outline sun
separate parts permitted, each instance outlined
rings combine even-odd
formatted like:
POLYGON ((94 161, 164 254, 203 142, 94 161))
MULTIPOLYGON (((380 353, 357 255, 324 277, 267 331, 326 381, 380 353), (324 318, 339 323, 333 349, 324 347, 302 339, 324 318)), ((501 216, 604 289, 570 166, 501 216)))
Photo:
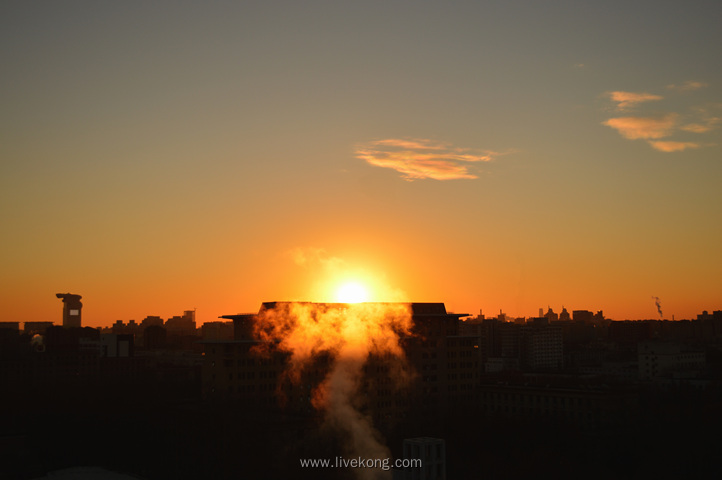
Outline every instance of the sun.
POLYGON ((368 290, 361 284, 357 282, 347 282, 339 287, 336 292, 336 301, 343 303, 359 303, 368 301, 369 297, 368 290))

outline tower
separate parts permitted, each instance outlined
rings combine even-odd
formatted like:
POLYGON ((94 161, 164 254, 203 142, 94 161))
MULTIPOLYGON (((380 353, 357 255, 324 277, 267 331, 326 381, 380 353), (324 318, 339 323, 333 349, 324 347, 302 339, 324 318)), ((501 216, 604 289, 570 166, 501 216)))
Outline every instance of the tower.
POLYGON ((64 304, 63 311, 63 321, 62 325, 67 328, 74 327, 81 327, 81 315, 82 303, 80 302, 81 296, 79 295, 67 293, 63 294, 59 293, 55 296, 62 299, 64 304))

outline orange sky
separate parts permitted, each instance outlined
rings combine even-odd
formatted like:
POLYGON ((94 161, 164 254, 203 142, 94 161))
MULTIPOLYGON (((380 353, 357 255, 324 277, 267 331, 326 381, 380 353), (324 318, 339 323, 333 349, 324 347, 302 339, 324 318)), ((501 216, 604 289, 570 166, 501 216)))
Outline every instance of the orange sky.
POLYGON ((560 6, 454 3, 450 5, 329 5, 310 1, 268 5, 247 3, 204 9, 188 5, 168 10, 146 5, 16 4, 4 7, 0 20, 4 66, 0 139, 0 302, 4 321, 60 321, 62 306, 55 293, 82 294, 84 323, 95 327, 156 314, 166 318, 196 307, 199 322, 215 320, 220 315, 257 310, 263 301, 332 299, 335 286, 350 279, 367 282, 375 300, 443 301, 454 312, 534 316, 539 308, 603 310, 612 319, 658 318, 653 296, 660 297, 665 318, 693 318, 703 310, 722 310, 722 207, 720 137, 722 111, 719 12, 708 7, 611 4, 560 6))

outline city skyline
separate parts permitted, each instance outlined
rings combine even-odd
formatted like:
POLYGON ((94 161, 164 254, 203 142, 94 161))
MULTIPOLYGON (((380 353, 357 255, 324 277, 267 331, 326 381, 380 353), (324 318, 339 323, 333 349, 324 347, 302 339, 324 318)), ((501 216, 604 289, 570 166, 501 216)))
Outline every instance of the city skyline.
POLYGON ((0 155, 0 198, 2 263, 0 304, 6 321, 59 321, 58 291, 82 294, 84 327, 198 309, 200 324, 223 315, 255 310, 263 301, 334 301, 338 289, 352 281, 364 287, 369 301, 445 302, 449 311, 531 317, 541 308, 602 310, 611 319, 658 319, 657 301, 668 319, 692 319, 704 310, 720 310, 722 257, 720 130, 722 124, 721 7, 711 2, 583 5, 564 2, 511 4, 454 1, 443 5, 292 3, 220 5, 108 4, 10 2, 1 7, 3 74, 0 155))
MULTIPOLYGON (((228 323, 227 319, 237 316, 257 315, 256 310, 250 309, 244 312, 228 313, 202 319, 197 317, 197 309, 183 310, 183 316, 177 314, 180 310, 166 317, 154 314, 144 314, 137 318, 116 318, 107 323, 92 322, 89 326, 80 320, 82 305, 79 300, 83 296, 68 293, 62 294, 58 293, 55 297, 63 299, 62 313, 57 315, 61 320, 48 318, 40 320, 12 321, 0 322, 9 325, 26 323, 32 325, 38 324, 68 327, 89 327, 105 331, 119 326, 135 327, 140 331, 148 325, 156 325, 163 326, 166 320, 172 322, 187 318, 193 321, 199 332, 204 324, 228 323), (66 298, 72 299, 77 310, 70 310, 66 298), (68 314, 76 316, 74 320, 68 320, 68 314)), ((448 312, 463 318, 474 321, 480 319, 497 319, 512 323, 531 323, 536 319, 545 318, 551 321, 573 321, 586 322, 595 320, 610 321, 686 321, 709 317, 713 313, 718 314, 718 310, 701 310, 689 318, 678 318, 664 313, 659 297, 653 297, 657 315, 639 319, 623 318, 612 318, 605 315, 603 309, 594 311, 582 308, 568 308, 564 305, 558 307, 550 305, 538 308, 536 314, 524 316, 510 315, 501 308, 496 312, 481 311, 473 312, 448 312)), ((301 301, 281 301, 261 302, 261 312, 267 304, 321 305, 336 306, 345 305, 350 308, 365 307, 371 308, 378 307, 408 306, 414 304, 444 304, 444 302, 389 301, 385 302, 369 300, 367 291, 360 292, 355 288, 363 288, 359 283, 343 284, 336 293, 337 297, 332 301, 323 302, 301 301)))
MULTIPOLYGON (((167 332, 160 317, 141 322, 142 331, 119 324, 108 330, 39 325, 36 332, 20 332, 15 324, 2 323, 1 373, 8 388, 8 409, 18 412, 5 426, 9 454, 4 469, 19 478, 48 478, 86 464, 150 478, 234 478, 238 475, 305 478, 415 478, 420 469, 437 473, 430 478, 477 478, 480 468, 496 477, 528 478, 531 473, 561 478, 590 474, 590 458, 597 477, 656 477, 672 468, 694 477, 715 470, 714 445, 703 432, 717 428, 721 378, 722 310, 690 322, 613 322, 587 311, 574 312, 574 321, 551 313, 528 322, 506 322, 504 318, 466 318, 447 311, 443 303, 369 303, 341 304, 266 302, 256 314, 226 315, 228 321, 196 330, 193 310, 167 322, 167 332), (361 458, 365 463, 335 463, 332 471, 324 459, 361 458), (399 466, 399 460, 418 459, 414 465, 399 466), (409 442, 422 448, 408 450, 409 442)), ((70 315, 82 307, 78 294, 60 294, 70 315)))

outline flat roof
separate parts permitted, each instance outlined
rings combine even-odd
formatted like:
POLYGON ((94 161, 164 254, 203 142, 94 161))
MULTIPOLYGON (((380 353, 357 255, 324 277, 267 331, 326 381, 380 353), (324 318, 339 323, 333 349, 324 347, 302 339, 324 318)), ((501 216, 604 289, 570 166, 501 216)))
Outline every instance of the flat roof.
MULTIPOLYGON (((452 313, 447 311, 443 302, 361 302, 361 304, 378 305, 406 305, 410 306, 413 316, 431 316, 444 315, 453 316, 458 318, 462 317, 471 316, 466 313, 452 313)), ((265 310, 270 310, 282 305, 298 304, 305 305, 318 305, 328 309, 337 309, 346 308, 350 305, 355 305, 351 303, 336 303, 301 301, 296 302, 292 301, 273 301, 262 303, 259 313, 265 310)), ((219 318, 234 320, 257 315, 253 313, 239 313, 219 316, 219 318)))

